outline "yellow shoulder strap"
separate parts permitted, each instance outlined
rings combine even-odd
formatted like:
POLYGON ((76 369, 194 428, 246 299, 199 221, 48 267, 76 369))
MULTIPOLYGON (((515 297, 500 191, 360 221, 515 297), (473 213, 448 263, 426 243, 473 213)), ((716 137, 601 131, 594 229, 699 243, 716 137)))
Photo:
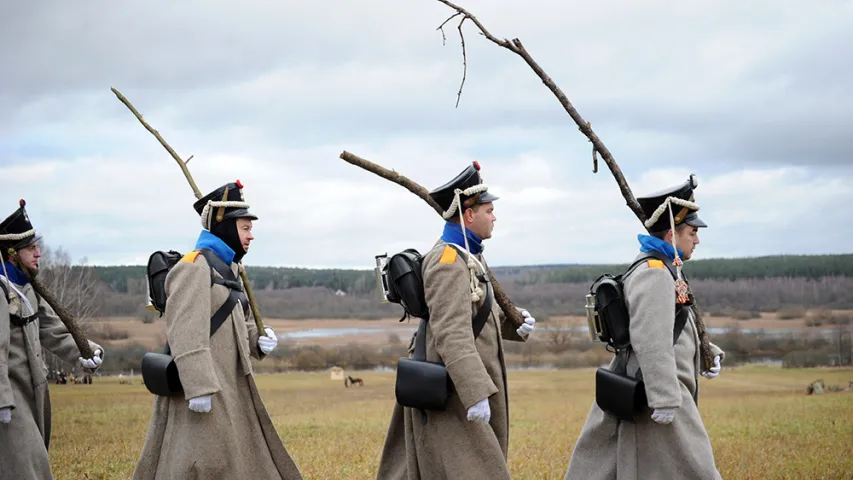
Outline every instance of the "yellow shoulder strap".
POLYGON ((196 259, 201 252, 199 251, 193 251, 184 255, 181 259, 182 262, 194 263, 196 259))
POLYGON ((444 264, 450 264, 454 263, 457 257, 457 250, 449 245, 446 245, 442 254, 440 258, 439 263, 444 264))

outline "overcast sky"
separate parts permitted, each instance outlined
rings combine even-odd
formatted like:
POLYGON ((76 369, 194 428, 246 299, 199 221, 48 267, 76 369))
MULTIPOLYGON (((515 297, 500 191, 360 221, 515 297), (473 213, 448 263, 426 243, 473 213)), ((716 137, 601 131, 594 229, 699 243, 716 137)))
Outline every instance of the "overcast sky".
MULTIPOLYGON (((497 196, 495 236, 485 244, 491 265, 626 262, 635 255, 641 225, 626 205, 605 163, 592 174, 591 145, 522 58, 487 41, 466 23, 467 79, 458 109, 455 105, 463 67, 456 20, 448 26, 446 46, 436 28, 452 11, 435 0, 330 0, 322 2, 115 1, 0 2, 0 172, 0 217, 6 217, 24 197, 32 220, 49 245, 62 247, 91 264, 143 264, 156 249, 191 250, 201 228, 192 192, 175 162, 109 90, 119 89, 182 156, 195 155, 189 166, 203 194, 239 177, 252 210, 260 217, 246 265, 371 268, 374 255, 412 247, 426 252, 440 234, 443 221, 422 201, 400 187, 350 165, 337 157, 344 149, 394 169, 432 189, 451 179, 475 159, 480 162, 485 182, 497 196)), ((694 258, 853 252, 853 1, 636 1, 464 0, 465 5, 498 37, 519 38, 613 153, 637 197, 686 180, 691 172, 699 177, 696 199, 707 224, 694 258)))

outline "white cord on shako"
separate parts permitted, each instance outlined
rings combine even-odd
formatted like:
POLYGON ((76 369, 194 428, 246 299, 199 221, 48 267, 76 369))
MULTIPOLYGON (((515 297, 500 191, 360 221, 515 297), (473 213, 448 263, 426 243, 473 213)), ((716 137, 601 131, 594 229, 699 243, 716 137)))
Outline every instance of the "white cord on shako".
POLYGON ((237 208, 250 208, 248 203, 240 201, 217 201, 209 200, 203 209, 201 215, 201 221, 202 225, 206 230, 210 230, 210 222, 213 211, 216 207, 237 208))
POLYGON ((470 251, 465 225, 463 210, 461 207, 461 195, 470 196, 486 191, 489 187, 484 184, 478 184, 464 190, 454 189, 454 199, 447 211, 441 215, 446 221, 458 210, 459 217, 465 246, 467 261, 467 265, 469 269, 470 277, 471 301, 475 303, 480 301, 483 297, 484 293, 479 286, 476 270, 479 264, 481 270, 485 273, 482 266, 473 256, 470 251))

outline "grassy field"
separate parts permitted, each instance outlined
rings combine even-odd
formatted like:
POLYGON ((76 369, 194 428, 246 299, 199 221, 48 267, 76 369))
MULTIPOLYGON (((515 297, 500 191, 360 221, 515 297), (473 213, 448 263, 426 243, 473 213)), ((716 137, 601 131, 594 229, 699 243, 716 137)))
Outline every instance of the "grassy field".
MULTIPOLYGON (((721 376, 713 381, 701 380, 700 411, 707 426, 721 473, 725 479, 853 479, 853 392, 828 393, 820 396, 805 396, 806 385, 821 377, 828 384, 846 387, 853 378, 853 369, 818 369, 784 370, 778 367, 750 366, 723 370, 721 376)), ((306 479, 373 479, 393 404, 394 372, 347 372, 365 379, 365 386, 345 389, 342 381, 331 381, 327 373, 295 373, 257 376, 261 392, 279 432, 306 479)), ((52 462, 56 479, 126 479, 131 475, 146 433, 153 399, 138 379, 134 385, 119 384, 117 378, 97 378, 94 385, 51 385, 53 416, 52 462)), ((510 469, 514 479, 562 479, 571 451, 593 400, 593 369, 510 372, 510 469)))

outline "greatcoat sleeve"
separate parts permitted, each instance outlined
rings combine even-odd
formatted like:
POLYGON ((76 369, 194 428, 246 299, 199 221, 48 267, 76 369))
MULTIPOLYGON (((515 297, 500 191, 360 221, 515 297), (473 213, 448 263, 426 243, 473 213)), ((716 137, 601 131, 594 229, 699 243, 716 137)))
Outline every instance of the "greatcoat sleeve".
POLYGON ((256 325, 253 312, 250 305, 248 312, 245 318, 251 356, 259 360, 263 360, 267 355, 261 351, 258 345, 258 341, 260 334, 256 325))
MULTIPOLYGON (((509 321, 502 308, 498 308, 499 314, 499 321, 501 325, 501 335, 504 340, 526 342, 527 338, 520 336, 517 331, 517 327, 509 321)), ((524 309, 517 307, 514 307, 520 314, 524 309)))
POLYGON ((476 347, 472 325, 473 316, 469 285, 470 281, 469 270, 462 256, 458 255, 452 262, 446 262, 434 255, 425 258, 424 281, 425 300, 430 310, 428 325, 431 332, 436 351, 443 361, 461 401, 466 409, 498 392, 497 388, 488 373, 476 347))
POLYGON ((8 359, 10 343, 10 331, 11 325, 9 315, 9 306, 5 297, 0 290, 0 408, 15 408, 13 393, 10 381, 8 375, 8 359))
POLYGON ((174 265, 166 280, 166 291, 168 298, 168 307, 166 311, 166 338, 177 367, 186 399, 212 394, 221 391, 210 349, 211 294, 210 273, 208 265, 202 256, 196 256, 194 262, 186 257, 174 265))
POLYGON ((630 318, 629 329, 632 347, 637 357, 642 373, 649 406, 654 409, 659 408, 680 408, 681 397, 676 365, 675 354, 672 341, 675 318, 675 291, 672 276, 667 268, 651 268, 646 265, 641 265, 625 280, 625 292, 630 318))
MULTIPOLYGON (((73 337, 65 325, 49 304, 39 297, 38 313, 39 329, 39 338, 42 346, 49 351, 67 363, 74 365, 78 364, 78 360, 82 355, 73 337)), ((97 349, 101 349, 101 358, 104 359, 104 349, 99 345, 91 341, 87 341, 93 353, 97 349)))

